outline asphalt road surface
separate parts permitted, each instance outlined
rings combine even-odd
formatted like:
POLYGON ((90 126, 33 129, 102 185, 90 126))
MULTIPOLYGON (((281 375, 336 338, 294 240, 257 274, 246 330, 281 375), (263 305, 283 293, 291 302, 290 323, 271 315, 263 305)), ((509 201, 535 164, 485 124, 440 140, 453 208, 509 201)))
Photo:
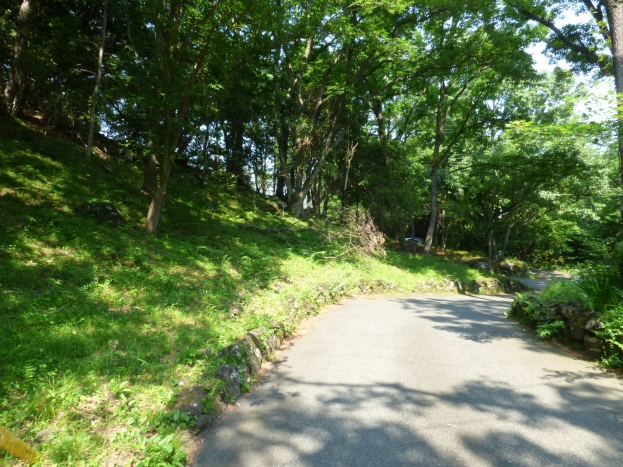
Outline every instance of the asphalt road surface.
POLYGON ((318 319, 312 330, 281 355, 280 361, 255 392, 239 400, 241 406, 223 416, 219 425, 206 433, 194 458, 195 467, 258 466, 470 466, 623 466, 623 380, 569 354, 543 343, 504 317, 512 299, 508 297, 446 295, 422 295, 407 298, 357 299, 332 308, 318 319))
POLYGON ((536 278, 532 279, 520 277, 511 277, 511 278, 524 284, 533 289, 537 293, 541 292, 546 286, 550 280, 555 279, 570 279, 571 276, 567 273, 555 271, 546 271, 535 269, 530 269, 530 273, 536 278))

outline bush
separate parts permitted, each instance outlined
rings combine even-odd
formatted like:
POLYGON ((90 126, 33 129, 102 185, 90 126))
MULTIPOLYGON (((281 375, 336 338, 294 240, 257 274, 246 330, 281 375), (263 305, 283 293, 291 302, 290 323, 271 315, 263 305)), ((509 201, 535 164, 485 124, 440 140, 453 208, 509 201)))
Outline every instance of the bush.
POLYGON ((599 313, 603 313, 607 310, 621 305, 623 298, 623 292, 618 286, 620 283, 620 278, 618 270, 610 265, 593 267, 584 273, 577 284, 582 293, 581 299, 584 305, 588 308, 599 313))

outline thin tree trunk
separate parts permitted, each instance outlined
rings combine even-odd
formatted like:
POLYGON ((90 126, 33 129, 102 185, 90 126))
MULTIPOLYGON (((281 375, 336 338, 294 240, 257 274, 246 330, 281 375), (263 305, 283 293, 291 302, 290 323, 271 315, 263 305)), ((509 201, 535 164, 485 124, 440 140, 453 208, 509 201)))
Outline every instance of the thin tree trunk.
POLYGON ((203 141, 202 150, 202 166, 201 185, 202 187, 205 183, 207 175, 208 164, 210 161, 208 150, 209 132, 209 126, 207 123, 203 141))
POLYGON ((169 157, 164 157, 165 163, 161 166, 160 175, 157 181, 157 186, 153 194, 148 212, 145 226, 148 233, 153 234, 157 234, 160 230, 166 194, 166 190, 169 176, 173 164, 169 161, 169 157))
POLYGON ((424 254, 427 257, 430 253, 433 239, 437 222, 438 212, 437 190, 438 184, 437 176, 440 160, 440 152, 444 123, 443 111, 445 96, 445 84, 443 79, 440 84, 439 96, 436 117, 435 143, 433 153, 433 159, 431 169, 431 209, 429 225, 425 241, 424 254))
POLYGON ((103 60, 106 37, 107 17, 108 0, 104 0, 104 4, 102 26, 102 35, 98 58, 98 65, 96 82, 92 98, 92 102, 90 114, 89 131, 86 154, 87 158, 91 157, 92 151, 94 132, 94 128, 97 98, 101 81, 103 66, 103 60))
POLYGON ((489 214, 488 227, 488 267, 491 268, 492 264, 495 259, 495 239, 494 235, 495 209, 495 203, 496 197, 494 192, 494 194, 491 209, 489 214))
POLYGON ((512 228, 514 227, 515 223, 513 222, 508 225, 503 245, 502 252, 502 258, 506 257, 506 253, 508 246, 509 240, 512 228))
POLYGON ((25 74, 22 65, 22 57, 27 44, 27 40, 29 32, 30 18, 33 7, 34 0, 23 0, 21 4, 16 23, 16 35, 13 50, 13 58, 9 80, 4 90, 2 112, 14 116, 19 108, 19 98, 23 91, 25 78, 25 74))
MULTIPOLYGON (((606 4, 608 8, 609 18, 608 16, 611 37, 615 83, 615 87, 617 95, 617 124, 618 148, 620 167, 620 183, 623 188, 623 4, 618 0, 606 0, 606 4)), ((620 208, 622 220, 623 222, 623 197, 620 208)))
POLYGON ((441 244, 442 251, 445 251, 450 228, 450 222, 449 222, 445 224, 442 237, 442 246, 441 244))
POLYGON ((424 255, 427 256, 430 254, 433 239, 436 227, 438 215, 438 201, 437 197, 438 177, 437 178, 438 167, 435 163, 432 168, 431 174, 432 178, 431 183, 431 200, 429 225, 425 241, 424 251, 424 255))
POLYGON ((488 233, 488 267, 491 268, 493 263, 495 251, 495 245, 494 232, 492 226, 491 226, 488 233))

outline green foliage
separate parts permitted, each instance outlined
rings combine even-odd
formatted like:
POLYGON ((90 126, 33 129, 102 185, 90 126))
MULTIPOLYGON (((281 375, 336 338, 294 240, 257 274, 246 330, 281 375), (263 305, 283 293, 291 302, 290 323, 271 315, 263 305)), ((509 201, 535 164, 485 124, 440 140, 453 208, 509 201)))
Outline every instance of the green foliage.
POLYGON ((603 328, 594 333, 601 339, 603 339, 609 351, 602 357, 602 362, 605 366, 614 367, 619 367, 623 368, 623 307, 620 303, 617 308, 610 308, 601 315, 603 322, 603 328))
POLYGON ((544 339, 549 338, 556 335, 565 327, 565 323, 561 320, 557 320, 549 323, 545 323, 541 324, 536 327, 536 332, 539 337, 544 339))
POLYGON ((157 434, 147 440, 144 444, 144 448, 145 458, 138 463, 136 467, 183 467, 185 464, 186 456, 174 442, 174 433, 164 436, 157 434))
POLYGON ((593 269, 590 273, 586 273, 578 282, 578 286, 582 292, 583 303, 589 308, 597 312, 602 313, 606 311, 610 308, 619 306, 623 300, 623 291, 614 284, 619 284, 618 274, 605 268, 599 268, 593 269))
MULTIPOLYGON (((142 227, 147 200, 139 191, 143 168, 114 158, 85 164, 81 148, 14 124, 0 129, 0 263, 0 336, 0 423, 32 444, 41 428, 58 432, 50 442, 35 446, 59 465, 101 465, 110 460, 127 464, 141 461, 155 465, 182 463, 183 451, 172 434, 194 426, 194 419, 172 409, 179 381, 207 387, 206 411, 223 391, 224 383, 211 377, 222 362, 217 353, 250 330, 281 322, 286 334, 293 332, 296 317, 314 313, 344 296, 365 293, 397 293, 417 290, 442 291, 429 284, 441 284, 444 279, 464 282, 487 279, 481 273, 436 257, 423 258, 389 251, 386 259, 373 255, 350 254, 326 260, 324 250, 339 253, 349 248, 348 239, 329 224, 312 220, 304 223, 273 209, 272 200, 227 188, 220 192, 218 208, 211 192, 193 183, 186 173, 178 173, 169 192, 169 206, 161 237, 146 237, 142 227), (129 221, 118 229, 76 212, 82 202, 111 201, 129 221), (280 236, 239 227, 244 222, 264 227, 293 229, 280 236), (53 159, 46 154, 49 145, 58 148, 53 159), (103 164, 113 166, 113 174, 103 168, 103 164), (330 231, 335 239, 327 244, 330 231)), ((13 465, 9 456, 0 453, 0 466, 13 465)))

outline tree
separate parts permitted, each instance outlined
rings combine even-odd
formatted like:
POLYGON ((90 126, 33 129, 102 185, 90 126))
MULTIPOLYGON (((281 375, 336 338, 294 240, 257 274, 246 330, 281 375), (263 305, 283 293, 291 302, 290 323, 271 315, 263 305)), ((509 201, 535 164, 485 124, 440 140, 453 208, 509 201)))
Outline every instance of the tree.
POLYGON ((98 63, 96 81, 93 93, 91 107, 88 138, 86 156, 90 157, 92 152, 95 118, 96 108, 96 104, 99 88, 101 83, 105 42, 106 42, 106 32, 107 18, 108 0, 104 0, 104 4, 102 18, 102 37, 98 57, 98 63))
POLYGON ((529 58, 521 48, 532 39, 531 30, 514 30, 513 22, 481 8, 482 4, 468 5, 448 12, 446 20, 432 23, 426 40, 432 45, 436 58, 435 75, 432 80, 435 84, 429 92, 435 93, 434 116, 432 120, 432 143, 431 163, 430 218, 425 241, 424 253, 429 255, 437 224, 439 210, 438 195, 439 170, 446 166, 455 146, 468 128, 468 123, 478 113, 477 109, 483 101, 495 93, 496 85, 506 76, 514 76, 517 80, 522 76, 529 76, 531 69, 527 65, 529 58), (452 127, 448 126, 449 119, 459 106, 463 111, 454 118, 452 127))
MULTIPOLYGON (((606 0, 595 3, 591 0, 526 0, 507 2, 526 18, 535 21, 552 32, 547 39, 549 49, 552 55, 567 59, 579 72, 597 68, 601 74, 614 77, 616 94, 618 149, 620 165, 620 184, 623 189, 623 4, 618 0, 606 0), (568 10, 584 11, 590 13, 591 21, 587 23, 568 25, 558 28, 553 21, 568 10)), ((622 196, 620 210, 623 222, 623 198, 622 196)))

